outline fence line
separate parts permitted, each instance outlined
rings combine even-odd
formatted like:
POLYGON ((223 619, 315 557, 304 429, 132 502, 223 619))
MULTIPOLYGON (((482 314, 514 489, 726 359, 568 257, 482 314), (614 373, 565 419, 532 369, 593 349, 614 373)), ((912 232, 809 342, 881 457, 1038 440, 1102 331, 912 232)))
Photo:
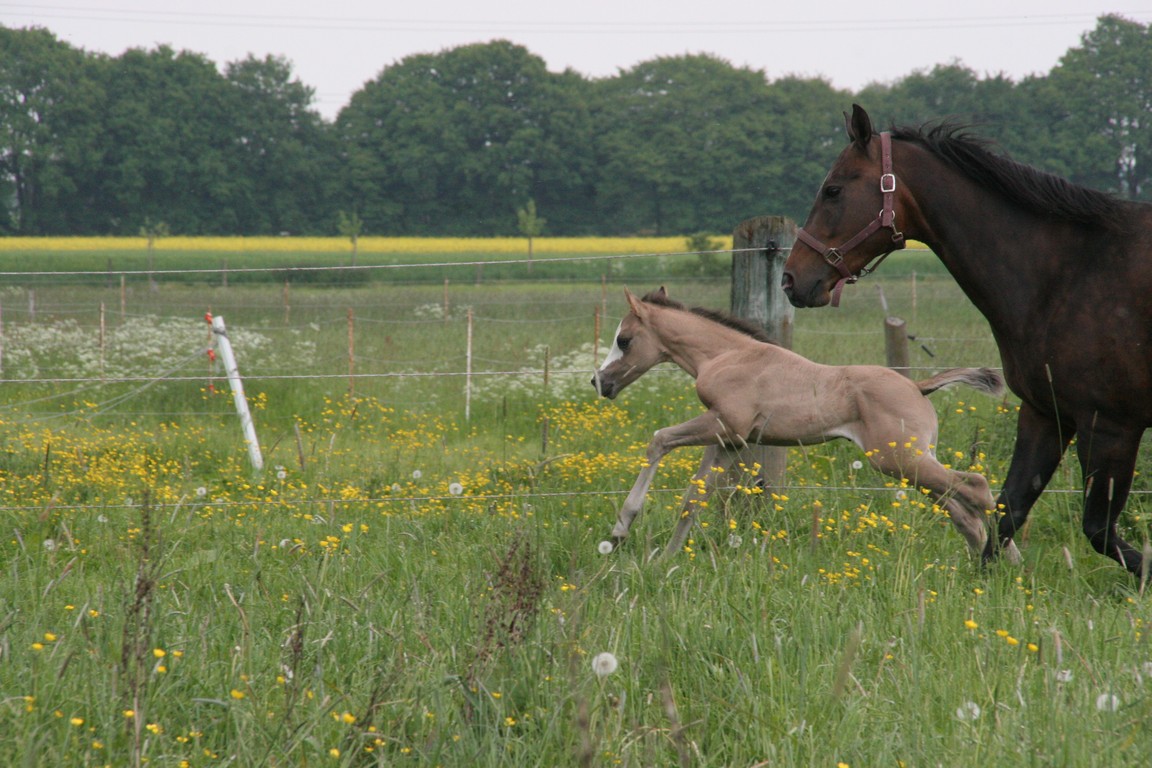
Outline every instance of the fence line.
POLYGON ((260 267, 230 268, 226 267, 162 270, 74 270, 52 271, 0 271, 0 277, 97 276, 124 276, 141 277, 184 274, 188 275, 207 274, 275 273, 279 275, 327 271, 340 272, 352 272, 428 268, 500 266, 517 264, 538 266, 547 263, 596 262, 620 259, 647 258, 693 255, 726 254, 763 249, 717 249, 719 250, 587 255, 565 257, 496 259, 484 260, 387 264, 260 267))
MULTIPOLYGON (((517 492, 470 495, 414 495, 378 497, 358 499, 336 498, 257 500, 183 500, 175 502, 151 502, 148 507, 155 510, 169 509, 176 510, 182 507, 207 508, 223 508, 239 506, 262 507, 291 507, 320 505, 330 507, 369 504, 435 502, 485 502, 521 499, 577 499, 627 496, 629 489, 595 491, 517 492)), ((781 484, 768 487, 765 492, 778 492, 795 493, 799 491, 874 493, 894 494, 900 490, 914 490, 885 486, 822 486, 781 484)), ((142 503, 109 502, 101 504, 50 504, 53 510, 91 511, 107 509, 111 507, 143 507, 142 503)), ((651 488, 648 496, 683 496, 684 488, 651 488)), ((1061 488, 1046 488, 1044 494, 1083 496, 1083 489, 1061 488)), ((5 510, 26 512, 43 510, 45 505, 5 505, 5 510)), ((1152 496, 1152 490, 1132 489, 1129 496, 1152 496)), ((716 492, 732 492, 740 490, 740 486, 718 486, 716 492)), ((910 494, 906 500, 914 500, 920 497, 910 494)), ((841 513, 828 512, 838 520, 841 513)))

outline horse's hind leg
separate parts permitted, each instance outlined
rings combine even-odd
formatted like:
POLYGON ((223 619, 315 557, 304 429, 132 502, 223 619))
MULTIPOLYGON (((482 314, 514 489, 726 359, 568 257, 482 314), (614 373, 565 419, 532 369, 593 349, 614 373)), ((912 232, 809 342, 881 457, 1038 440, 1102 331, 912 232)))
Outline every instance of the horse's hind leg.
POLYGON ((1142 432, 1094 422, 1091 432, 1078 434, 1078 449, 1085 485, 1085 502, 1083 516, 1083 531, 1096 551, 1114 559, 1140 579, 1148 578, 1148 574, 1143 572, 1143 554, 1119 536, 1116 525, 1131 488, 1136 457, 1142 432))

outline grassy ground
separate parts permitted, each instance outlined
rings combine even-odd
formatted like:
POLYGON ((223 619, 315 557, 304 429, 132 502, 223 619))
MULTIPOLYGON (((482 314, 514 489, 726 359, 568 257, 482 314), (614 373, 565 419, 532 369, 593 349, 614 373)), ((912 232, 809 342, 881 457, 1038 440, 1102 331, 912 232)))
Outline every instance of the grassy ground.
MULTIPOLYGON (((156 288, 64 280, 35 286, 34 315, 26 284, 2 292, 5 388, 0 405, 0 563, 0 762, 15 765, 885 765, 1146 765, 1152 746, 1148 601, 1119 567, 1090 552, 1080 533, 1077 472, 1063 467, 1036 509, 1023 543, 1025 565, 978 568, 943 514, 920 496, 853 464, 861 457, 846 443, 790 453, 786 484, 763 494, 736 491, 708 507, 687 552, 656 560, 699 452, 670 455, 626 547, 605 556, 599 552, 653 429, 699 412, 688 380, 678 372, 652 373, 613 403, 597 401, 586 381, 623 308, 621 283, 641 292, 662 282, 687 303, 726 306, 727 283, 689 278, 674 257, 643 275, 546 281, 401 283, 379 279, 342 286, 160 281, 156 288), (226 317, 268 467, 253 473, 226 388, 205 353, 207 310, 226 317), (466 384, 468 310, 472 310, 472 382, 466 384)), ((796 319, 796 350, 822 362, 881 362, 885 314, 908 319, 914 367, 997 364, 985 323, 933 264, 911 255, 851 289, 841 310, 802 311, 796 319)), ((956 390, 933 395, 941 417, 940 456, 1002 483, 1012 443, 1015 405, 956 390)), ((1124 532, 1137 543, 1149 540, 1146 496, 1131 501, 1124 532)))

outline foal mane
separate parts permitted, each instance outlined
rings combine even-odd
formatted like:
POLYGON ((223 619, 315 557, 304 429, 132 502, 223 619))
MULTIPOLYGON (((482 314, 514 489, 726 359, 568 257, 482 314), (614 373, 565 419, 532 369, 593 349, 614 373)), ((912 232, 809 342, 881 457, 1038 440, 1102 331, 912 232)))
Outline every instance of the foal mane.
POLYGON ((918 144, 978 184, 999 192, 1025 210, 1087 226, 1116 229, 1122 227, 1128 219, 1126 202, 1110 194, 1078 185, 1061 177, 1045 172, 989 150, 990 141, 970 135, 967 126, 943 122, 919 127, 896 127, 891 130, 893 138, 918 144))
POLYGON ((740 332, 758 341, 775 344, 764 329, 755 322, 741 318, 716 310, 699 307, 689 307, 682 303, 669 298, 665 292, 658 289, 641 297, 643 302, 690 313, 704 318, 740 332))

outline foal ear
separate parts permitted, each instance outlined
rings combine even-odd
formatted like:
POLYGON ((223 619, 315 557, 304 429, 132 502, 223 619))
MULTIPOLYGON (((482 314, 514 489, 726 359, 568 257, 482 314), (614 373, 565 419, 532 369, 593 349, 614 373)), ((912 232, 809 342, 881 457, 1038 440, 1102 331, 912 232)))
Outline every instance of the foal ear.
POLYGON ((870 118, 866 111, 857 104, 853 104, 852 115, 844 114, 847 137, 861 149, 865 149, 874 132, 870 118))
POLYGON ((625 287, 625 295, 631 311, 633 314, 642 319, 647 315, 647 308, 642 301, 633 294, 625 287))

